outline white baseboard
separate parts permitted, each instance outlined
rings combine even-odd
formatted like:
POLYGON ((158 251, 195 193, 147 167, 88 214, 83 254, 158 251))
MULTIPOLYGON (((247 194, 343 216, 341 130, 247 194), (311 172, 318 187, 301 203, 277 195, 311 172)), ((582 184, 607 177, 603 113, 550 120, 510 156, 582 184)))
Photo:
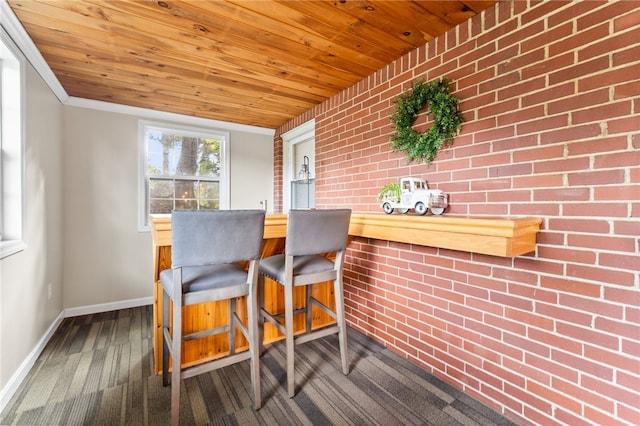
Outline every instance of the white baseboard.
POLYGON ((124 301, 113 302, 102 304, 90 305, 79 307, 64 309, 64 317, 66 318, 78 316, 105 312, 153 304, 153 297, 145 297, 143 298, 126 300, 124 301))
POLYGON ((55 319, 35 347, 12 376, 8 382, 0 391, 0 413, 2 412, 21 384, 53 335, 62 322, 64 318, 73 317, 83 315, 99 313, 153 304, 153 297, 146 297, 144 298, 134 299, 116 302, 64 309, 55 319))
POLYGON ((17 390, 20 385, 35 363, 37 359, 63 320, 64 318, 62 311, 56 318, 47 330, 36 346, 22 363, 16 372, 12 376, 4 387, 0 391, 0 412, 2 412, 17 390))

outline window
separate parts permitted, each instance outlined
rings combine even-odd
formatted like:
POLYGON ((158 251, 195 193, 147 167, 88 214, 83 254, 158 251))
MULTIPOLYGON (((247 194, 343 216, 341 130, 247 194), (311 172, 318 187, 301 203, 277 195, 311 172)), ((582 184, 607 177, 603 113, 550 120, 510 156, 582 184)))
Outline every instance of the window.
POLYGON ((0 176, 0 258, 4 258, 25 248, 23 223, 24 203, 24 135, 23 129, 24 105, 23 101, 24 85, 24 59, 7 34, 0 27, 0 176))
POLYGON ((228 162, 226 157, 229 135, 225 132, 141 121, 139 126, 141 149, 141 187, 140 230, 149 230, 149 214, 169 214, 174 209, 228 209, 228 162))

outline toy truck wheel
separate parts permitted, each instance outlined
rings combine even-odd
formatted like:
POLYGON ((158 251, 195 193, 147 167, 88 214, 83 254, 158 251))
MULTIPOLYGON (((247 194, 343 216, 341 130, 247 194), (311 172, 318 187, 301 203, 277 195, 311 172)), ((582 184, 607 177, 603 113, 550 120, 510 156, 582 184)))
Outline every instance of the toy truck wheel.
POLYGON ((429 210, 431 210, 432 214, 437 215, 442 215, 445 209, 441 207, 439 208, 433 208, 433 207, 429 210))
POLYGON ((393 213, 393 209, 394 210, 390 203, 386 202, 388 203, 384 203, 382 207, 383 207, 383 209, 384 213, 389 214, 393 213))
POLYGON ((421 215, 425 215, 427 211, 427 207, 424 203, 420 202, 417 202, 415 206, 415 210, 416 214, 421 215))

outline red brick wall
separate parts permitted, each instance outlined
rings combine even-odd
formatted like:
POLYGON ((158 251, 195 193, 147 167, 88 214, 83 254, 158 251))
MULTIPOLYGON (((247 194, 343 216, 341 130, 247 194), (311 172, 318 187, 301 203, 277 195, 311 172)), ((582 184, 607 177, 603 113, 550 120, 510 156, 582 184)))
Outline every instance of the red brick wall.
POLYGON ((345 274, 349 324, 433 373, 524 424, 640 424, 640 118, 640 2, 504 1, 445 35, 412 52, 278 130, 278 135, 315 116, 316 122, 316 198, 318 207, 350 206, 357 212, 381 212, 375 198, 380 187, 400 176, 417 175, 450 194, 449 215, 535 216, 544 218, 535 253, 511 259, 360 238, 351 243, 345 274), (420 77, 429 81, 444 77, 452 80, 466 121, 453 146, 441 152, 432 165, 406 164, 402 155, 390 151, 390 120, 394 99, 420 77))

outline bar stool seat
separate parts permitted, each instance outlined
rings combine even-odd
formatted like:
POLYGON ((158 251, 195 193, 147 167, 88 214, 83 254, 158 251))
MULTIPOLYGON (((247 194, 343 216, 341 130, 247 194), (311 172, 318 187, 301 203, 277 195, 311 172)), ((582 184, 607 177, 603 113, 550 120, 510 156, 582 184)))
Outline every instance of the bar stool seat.
MULTIPOLYGON (((304 256, 293 257, 293 275, 298 276, 330 271, 334 269, 334 262, 324 257, 316 255, 308 255, 304 256)), ((285 254, 278 254, 265 259, 260 262, 260 273, 268 276, 280 283, 284 283, 286 278, 286 273, 284 268, 285 258, 285 254)))

